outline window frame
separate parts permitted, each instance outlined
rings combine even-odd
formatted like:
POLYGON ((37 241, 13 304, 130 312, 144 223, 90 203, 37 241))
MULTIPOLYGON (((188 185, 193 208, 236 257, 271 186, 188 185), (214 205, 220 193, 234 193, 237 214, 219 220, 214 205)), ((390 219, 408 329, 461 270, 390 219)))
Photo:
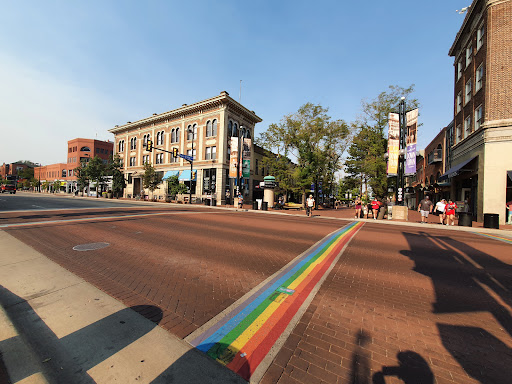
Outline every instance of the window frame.
POLYGON ((468 47, 466 49, 466 68, 468 68, 472 61, 473 52, 472 51, 472 44, 470 43, 468 47))
POLYGON ((475 73, 475 93, 482 89, 483 85, 484 70, 483 65, 485 63, 481 63, 477 69, 475 73))
POLYGON ((484 45, 485 28, 485 24, 482 24, 477 30, 476 46, 477 52, 478 52, 480 48, 484 45))
POLYGON ((462 109, 463 99, 462 95, 462 91, 460 91, 457 96, 456 103, 456 113, 459 113, 462 109))
POLYGON ((474 125, 474 131, 479 130, 483 122, 483 107, 481 103, 475 110, 474 114, 475 118, 474 125))
POLYGON ((464 138, 468 137, 472 132, 472 123, 471 114, 464 119, 464 138))
POLYGON ((473 79, 469 78, 465 85, 464 104, 465 106, 471 100, 472 94, 472 80, 473 79))

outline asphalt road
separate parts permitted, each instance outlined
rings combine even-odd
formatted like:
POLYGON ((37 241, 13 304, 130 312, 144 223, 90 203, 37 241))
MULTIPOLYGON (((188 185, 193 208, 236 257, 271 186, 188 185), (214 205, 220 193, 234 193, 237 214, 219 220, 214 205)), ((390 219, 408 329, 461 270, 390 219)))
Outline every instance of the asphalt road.
MULTIPOLYGON (((378 384, 400 379, 404 382, 432 383, 507 383, 512 359, 512 249, 510 243, 472 233, 425 226, 389 225, 372 221, 355 225, 355 221, 288 215, 279 215, 199 207, 141 205, 118 202, 122 207, 104 206, 85 210, 13 212, 0 215, 5 231, 129 306, 155 306, 164 314, 159 317, 159 326, 192 343, 246 378, 256 373, 263 383, 347 383, 356 376, 378 384), (342 242, 344 233, 329 266, 316 261, 308 267, 308 276, 293 275, 298 283, 289 279, 265 299, 268 306, 257 317, 247 314, 241 305, 254 306, 259 293, 296 263, 303 263, 320 248, 327 250, 337 246, 331 238, 341 227, 351 237, 342 242), (241 312, 235 327, 239 336, 225 336, 226 343, 201 344, 198 337, 205 341, 232 320, 221 320, 241 312), (294 300, 300 301, 289 325, 283 323, 285 316, 274 320, 268 310, 291 303, 285 313, 294 309, 294 300), (278 340, 270 351, 266 334, 274 334, 278 340), (258 356, 258 350, 269 350, 268 355, 258 356), (80 253, 76 247, 92 248, 80 253), (300 299, 303 291, 310 296, 300 299)), ((90 208, 89 204, 116 204, 108 200, 92 201, 79 201, 90 208)), ((12 202, 18 195, 4 198, 12 202)), ((154 313, 141 313, 151 319, 154 313)))
POLYGON ((70 195, 62 196, 43 193, 38 193, 18 192, 15 194, 0 194, 0 212, 27 210, 45 210, 68 209, 97 208, 120 207, 137 207, 135 203, 131 204, 126 202, 120 202, 115 199, 108 199, 100 198, 96 199, 90 198, 82 198, 80 197, 74 198, 70 195))

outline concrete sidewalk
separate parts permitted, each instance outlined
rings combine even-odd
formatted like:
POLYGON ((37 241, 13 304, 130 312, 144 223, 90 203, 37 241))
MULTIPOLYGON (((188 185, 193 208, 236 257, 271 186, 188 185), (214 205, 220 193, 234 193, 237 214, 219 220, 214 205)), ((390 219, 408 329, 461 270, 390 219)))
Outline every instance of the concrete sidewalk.
MULTIPOLYGON (((0 355, 9 378, 7 383, 129 383, 240 383, 245 382, 237 375, 195 350, 187 343, 157 326, 159 320, 151 321, 69 272, 3 231, 0 231, 0 246, 2 250, 0 258, 0 355)), ((148 306, 147 311, 156 311, 148 306)))

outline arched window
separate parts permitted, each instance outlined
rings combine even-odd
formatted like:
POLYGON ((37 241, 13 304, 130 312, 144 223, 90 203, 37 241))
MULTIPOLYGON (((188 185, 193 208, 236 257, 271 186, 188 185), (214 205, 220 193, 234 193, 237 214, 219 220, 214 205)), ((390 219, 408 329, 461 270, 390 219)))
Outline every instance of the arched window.
POLYGON ((208 120, 206 124, 206 137, 208 137, 212 136, 212 125, 210 120, 208 120))
POLYGON ((164 143, 164 131, 160 131, 162 132, 159 132, 160 138, 159 136, 159 140, 157 135, 157 145, 163 145, 164 143))
POLYGON ((175 143, 176 141, 176 131, 177 130, 173 129, 171 131, 171 143, 175 143))
POLYGON ((178 128, 176 128, 176 135, 175 142, 178 143, 179 143, 180 139, 180 129, 178 128))
POLYGON ((232 133, 232 137, 238 137, 238 124, 236 123, 234 123, 233 131, 232 133))
POLYGON ((80 151, 86 152, 90 152, 91 151, 89 147, 85 146, 81 148, 80 151))
POLYGON ((212 135, 210 136, 217 136, 217 121, 215 118, 212 123, 212 135))
POLYGON ((230 120, 228 124, 228 128, 227 137, 232 137, 233 122, 230 120))
POLYGON ((196 140, 197 138, 197 124, 192 124, 194 125, 189 125, 187 131, 187 140, 196 140))
POLYGON ((189 142, 192 138, 192 127, 193 126, 189 125, 187 127, 187 140, 189 140, 189 142))

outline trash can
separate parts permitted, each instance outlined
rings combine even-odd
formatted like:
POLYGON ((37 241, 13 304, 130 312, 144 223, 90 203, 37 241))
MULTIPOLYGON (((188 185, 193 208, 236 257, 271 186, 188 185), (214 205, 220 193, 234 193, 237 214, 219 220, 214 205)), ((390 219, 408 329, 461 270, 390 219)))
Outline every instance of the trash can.
POLYGON ((472 227, 472 214, 468 212, 461 212, 459 213, 458 222, 458 226, 463 226, 472 227))
POLYGON ((253 202, 253 210, 258 210, 258 203, 255 199, 253 202))
POLYGON ((267 211, 268 209, 268 202, 264 201, 262 203, 262 209, 263 211, 267 211))
POLYGON ((211 204, 212 206, 216 206, 217 204, 217 203, 216 199, 212 198, 211 200, 211 204))
POLYGON ((484 213, 484 228, 490 228, 499 229, 499 214, 489 213, 484 213))
POLYGON ((385 215, 387 211, 387 207, 385 206, 380 206, 379 210, 378 211, 377 219, 381 220, 384 219, 385 215))

